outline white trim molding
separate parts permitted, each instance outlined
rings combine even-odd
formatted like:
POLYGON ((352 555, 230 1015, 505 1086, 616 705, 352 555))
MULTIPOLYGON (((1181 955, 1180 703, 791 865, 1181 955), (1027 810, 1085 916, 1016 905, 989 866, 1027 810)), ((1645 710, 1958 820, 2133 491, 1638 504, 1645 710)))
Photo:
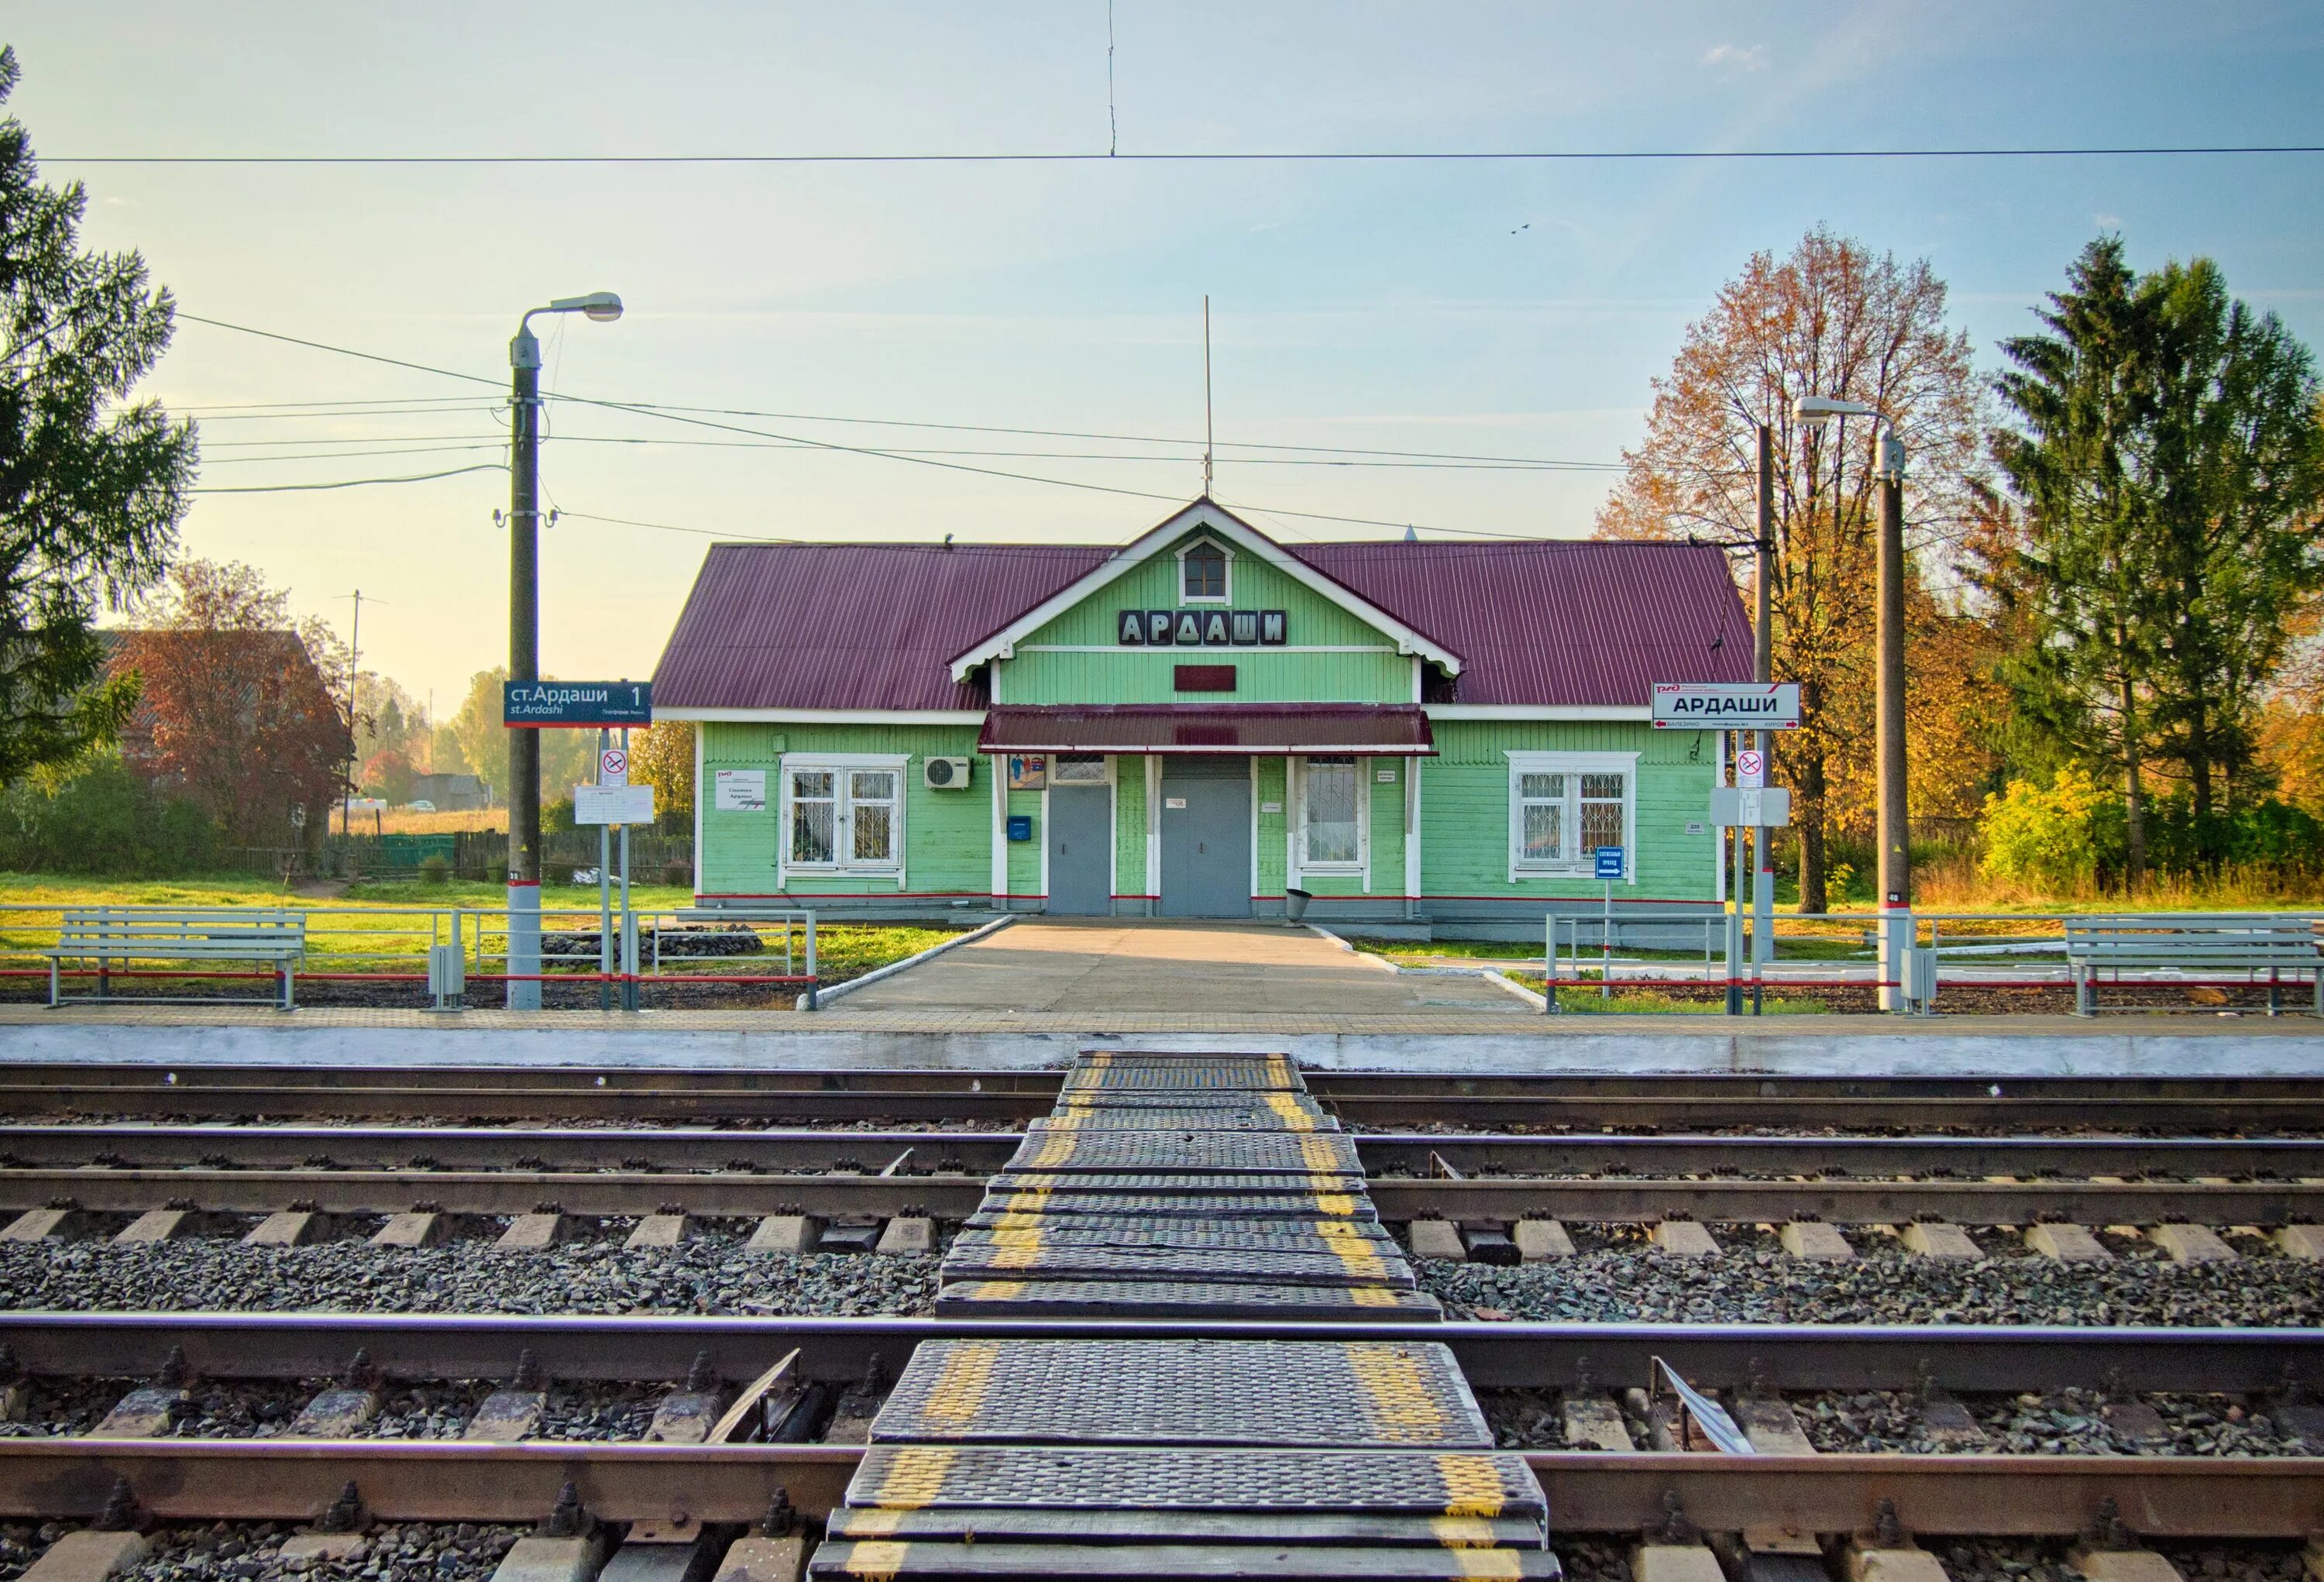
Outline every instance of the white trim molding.
POLYGON ((1207 498, 1194 502, 1120 550, 1096 568, 952 660, 950 673, 955 681, 964 680, 980 666, 1013 651, 1014 645, 1050 621, 1130 572, 1177 537, 1195 529, 1206 530, 1229 545, 1277 566, 1286 575, 1394 640, 1399 652, 1412 652, 1441 665, 1450 674, 1461 672, 1462 658, 1282 549, 1276 541, 1207 498))
POLYGON ((1175 552, 1177 564, 1176 603, 1180 605, 1204 606, 1208 605, 1231 606, 1234 563, 1237 557, 1233 547, 1214 535, 1206 533, 1190 540, 1175 552), (1209 547, 1218 550, 1224 559, 1222 592, 1215 596, 1198 596, 1188 594, 1185 589, 1185 560, 1198 547, 1209 547))
POLYGON ((664 708, 657 705, 653 713, 659 718, 721 723, 844 723, 923 725, 982 725, 985 717, 983 710, 905 710, 819 708, 664 708))
POLYGON ((1521 858, 1523 837, 1519 780, 1525 774, 1562 774, 1577 777, 1587 774, 1618 773, 1623 776, 1623 839, 1625 883, 1634 886, 1638 883, 1637 800, 1638 752, 1568 752, 1506 750, 1508 769, 1507 787, 1508 882, 1513 884, 1524 879, 1591 878, 1593 864, 1580 852, 1579 786, 1567 795, 1566 805, 1573 815, 1573 859, 1554 865, 1524 864, 1521 858))
POLYGON ((777 845, 779 888, 788 889, 793 873, 819 877, 885 879, 892 874, 899 892, 907 888, 907 830, 909 754, 786 753, 779 757, 779 792, 777 845), (893 862, 861 863, 845 855, 853 835, 853 795, 845 782, 850 772, 866 770, 894 773, 897 790, 891 805, 893 862), (832 845, 833 861, 802 865, 792 860, 790 849, 793 828, 793 775, 826 770, 834 774, 832 845))
POLYGON ((705 767, 706 731, 697 727, 693 732, 694 783, 693 831, 693 891, 697 902, 703 892, 703 865, 705 854, 704 815, 706 798, 705 767))
POLYGON ((1425 714, 1431 719, 1462 720, 1652 721, 1651 705, 1491 705, 1455 704, 1425 704, 1425 714))

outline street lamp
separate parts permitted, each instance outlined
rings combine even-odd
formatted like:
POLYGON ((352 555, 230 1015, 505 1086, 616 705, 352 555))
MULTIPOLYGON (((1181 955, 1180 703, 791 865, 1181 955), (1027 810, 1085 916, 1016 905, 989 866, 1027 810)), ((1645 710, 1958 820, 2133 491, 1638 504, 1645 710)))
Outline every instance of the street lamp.
POLYGON ((1794 416, 1813 430, 1836 417, 1871 416, 1881 421, 1875 476, 1878 485, 1877 679, 1878 884, 1881 894, 1882 978, 1881 1004, 1884 1010, 1904 1009, 1903 976, 1912 937, 1904 707, 1904 565, 1902 493, 1906 451, 1893 422, 1867 403, 1811 395, 1795 400, 1794 416))
MULTIPOLYGON (((622 316, 622 301, 612 291, 562 298, 524 313, 509 349, 512 375, 511 558, 510 680, 538 680, 538 571, 540 397, 540 346, 529 324, 536 314, 579 312, 593 321, 610 322, 622 316)), ((510 735, 509 840, 507 869, 507 1004, 510 1009, 534 1010, 540 1006, 540 738, 537 729, 514 729, 510 735)))

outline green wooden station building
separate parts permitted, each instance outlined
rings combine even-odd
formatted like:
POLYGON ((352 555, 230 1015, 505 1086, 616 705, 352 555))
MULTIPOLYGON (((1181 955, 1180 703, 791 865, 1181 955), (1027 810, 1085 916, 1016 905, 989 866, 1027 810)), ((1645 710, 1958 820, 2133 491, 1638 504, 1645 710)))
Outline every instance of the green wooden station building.
POLYGON ((1752 639, 1720 550, 1691 544, 1524 541, 1278 542, 1211 500, 1198 499, 1127 546, 730 543, 711 548, 654 676, 657 717, 697 722, 696 887, 701 906, 807 905, 826 916, 888 920, 1015 911, 1080 916, 1280 918, 1289 888, 1306 892, 1314 921, 1447 937, 1539 938, 1545 911, 1602 907, 1597 849, 1623 850, 1617 911, 1634 921, 1700 918, 1722 896, 1718 832, 1705 818, 1722 768, 1717 732, 1652 728, 1655 683, 1748 680, 1752 639))

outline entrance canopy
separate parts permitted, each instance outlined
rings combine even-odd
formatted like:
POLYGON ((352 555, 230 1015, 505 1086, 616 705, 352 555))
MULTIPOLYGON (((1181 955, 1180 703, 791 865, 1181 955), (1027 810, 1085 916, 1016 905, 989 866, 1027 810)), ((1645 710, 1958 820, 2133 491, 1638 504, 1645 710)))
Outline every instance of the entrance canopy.
POLYGON ((981 753, 1075 752, 1114 754, 1354 754, 1378 756, 1421 756, 1435 754, 1428 717, 1417 705, 1263 704, 993 707, 987 713, 977 747, 981 753))

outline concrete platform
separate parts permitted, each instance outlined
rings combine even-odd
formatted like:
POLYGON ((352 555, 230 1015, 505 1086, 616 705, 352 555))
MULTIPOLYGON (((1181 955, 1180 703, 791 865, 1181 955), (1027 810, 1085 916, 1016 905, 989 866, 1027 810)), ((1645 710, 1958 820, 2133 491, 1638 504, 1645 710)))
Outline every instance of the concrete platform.
POLYGON ((1170 1015, 1196 1012, 1231 1014, 1428 1015, 1443 1012, 1512 1019, 1536 1014, 1532 1006, 1478 975, 1408 974, 1394 970, 1314 930, 1280 924, 1133 920, 1042 920, 1019 922, 833 1001, 825 1014, 835 1022, 900 1012, 1095 1016, 1170 1015))

